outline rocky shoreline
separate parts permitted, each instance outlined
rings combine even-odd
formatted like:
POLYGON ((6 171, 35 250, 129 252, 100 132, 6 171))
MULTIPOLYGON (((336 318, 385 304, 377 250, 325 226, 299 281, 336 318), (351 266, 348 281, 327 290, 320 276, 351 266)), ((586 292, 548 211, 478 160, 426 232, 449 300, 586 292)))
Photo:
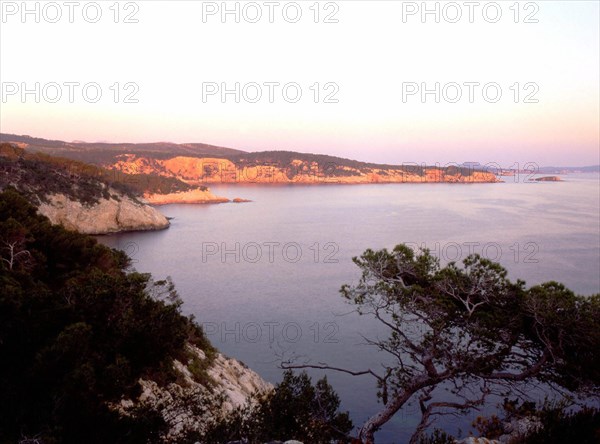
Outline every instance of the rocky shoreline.
POLYGON ((54 224, 59 224, 67 229, 86 234, 108 234, 127 231, 149 231, 167 229, 170 225, 168 219, 153 207, 111 190, 111 197, 107 199, 100 199, 97 204, 87 205, 74 200, 63 194, 57 194, 47 195, 45 201, 40 203, 38 207, 38 212, 47 217, 54 224))
POLYGON ((230 202, 230 199, 212 194, 213 193, 209 190, 196 189, 191 191, 166 194, 145 194, 143 197, 146 202, 152 205, 183 204, 205 204, 226 203, 230 202))

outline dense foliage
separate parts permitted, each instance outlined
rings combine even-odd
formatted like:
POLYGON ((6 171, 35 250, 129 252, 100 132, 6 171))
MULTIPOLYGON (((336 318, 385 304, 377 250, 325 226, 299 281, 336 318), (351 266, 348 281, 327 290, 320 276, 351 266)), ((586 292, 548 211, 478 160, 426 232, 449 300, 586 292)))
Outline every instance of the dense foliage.
POLYGON ((590 444, 597 444, 600 440, 600 410, 592 408, 584 408, 575 412, 568 412, 561 408, 545 409, 539 412, 540 422, 540 428, 533 432, 519 439, 515 439, 511 444, 561 444, 565 443, 590 444))
POLYGON ((211 349, 199 328, 188 318, 180 314, 180 300, 167 285, 168 298, 159 299, 148 296, 149 276, 127 271, 128 259, 124 254, 98 244, 93 238, 53 226, 14 190, 8 190, 0 194, 0 379, 0 443, 13 443, 35 436, 45 443, 107 443, 155 441, 165 424, 156 412, 140 411, 130 417, 120 417, 108 404, 138 393, 140 377, 151 376, 154 381, 165 383, 176 378, 171 364, 173 358, 184 358, 186 340, 207 351, 211 349))
POLYGON ((507 277, 507 271, 498 264, 474 255, 467 257, 461 266, 451 263, 444 267, 427 250, 416 253, 403 244, 392 250, 368 251, 354 260, 363 272, 358 284, 342 286, 341 293, 359 314, 372 316, 389 331, 389 338, 367 339, 367 342, 387 354, 382 369, 354 371, 323 365, 298 365, 283 363, 286 368, 317 368, 344 371, 357 375, 368 374, 377 379, 382 407, 362 425, 359 437, 368 443, 374 442, 375 432, 406 405, 417 404, 422 415, 411 441, 415 444, 439 413, 450 410, 464 413, 483 405, 491 398, 518 395, 525 399, 532 385, 560 397, 573 395, 597 398, 600 386, 600 295, 578 296, 559 283, 549 282, 526 289, 523 281, 511 282, 507 277))
MULTIPOLYGON (((9 144, 0 144, 0 190, 10 186, 14 186, 27 196, 30 201, 34 203, 38 200, 44 201, 47 194, 61 193, 88 205, 97 203, 102 198, 107 199, 111 197, 110 188, 133 199, 146 193, 151 194, 165 194, 191 190, 193 187, 175 178, 146 174, 127 174, 65 158, 52 156, 40 152, 30 153, 9 144)), ((118 198, 116 194, 112 197, 118 198)))
POLYGON ((480 436, 496 440, 519 424, 523 425, 520 431, 511 436, 510 444, 559 444, 570 442, 581 444, 594 444, 600 441, 600 409, 588 406, 576 410, 570 409, 567 402, 551 403, 547 401, 539 408, 532 402, 513 400, 506 398, 503 404, 503 414, 501 418, 496 415, 489 417, 479 417, 473 424, 478 431, 480 436))
POLYGON ((312 444, 328 444, 332 442, 347 442, 347 437, 353 427, 347 413, 338 413, 340 400, 324 377, 313 386, 311 380, 305 372, 298 374, 286 371, 282 382, 277 385, 274 391, 256 401, 255 403, 236 411, 214 427, 204 439, 208 443, 225 443, 235 440, 242 440, 251 444, 258 444, 273 440, 286 440, 293 439, 312 444))
POLYGON ((28 155, 23 150, 3 143, 0 147, 0 190, 10 186, 18 188, 32 202, 45 201, 46 195, 58 193, 67 195, 74 200, 78 200, 85 204, 95 204, 102 198, 109 199, 110 194, 105 184, 99 181, 97 167, 83 164, 65 159, 55 158, 41 154, 28 155))

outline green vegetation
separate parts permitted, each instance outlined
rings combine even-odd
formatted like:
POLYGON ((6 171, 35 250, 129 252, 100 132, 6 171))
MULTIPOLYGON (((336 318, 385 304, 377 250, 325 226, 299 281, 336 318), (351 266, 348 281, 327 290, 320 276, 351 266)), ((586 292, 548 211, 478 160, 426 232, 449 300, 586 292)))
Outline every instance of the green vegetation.
POLYGON ((137 195, 150 194, 166 194, 184 192, 199 188, 203 191, 208 189, 205 187, 194 187, 173 177, 167 177, 155 174, 127 174, 112 170, 105 170, 103 178, 111 183, 122 184, 134 191, 137 195))
MULTIPOLYGON (((492 440, 499 440, 508 444, 562 444, 566 443, 593 444, 600 442, 600 409, 586 406, 574 411, 569 409, 566 402, 554 403, 545 402, 541 408, 537 409, 535 402, 504 399, 503 407, 504 414, 502 418, 495 415, 488 417, 479 417, 472 423, 477 432, 475 436, 492 440)), ((429 435, 420 437, 419 444, 452 444, 456 442, 456 438, 441 430, 437 429, 429 435)))
POLYGON ((502 406, 504 414, 502 419, 495 415, 488 417, 478 417, 473 425, 482 437, 490 439, 497 439, 506 434, 506 425, 513 423, 529 424, 530 430, 518 433, 511 437, 510 444, 559 444, 570 442, 581 444, 594 444, 600 441, 600 410, 587 406, 575 411, 569 409, 568 402, 551 403, 547 401, 538 409, 535 402, 519 401, 518 399, 510 400, 506 398, 502 406))
POLYGON ((513 440, 512 444, 561 444, 569 442, 581 444, 597 444, 600 440, 600 410, 587 407, 575 412, 569 412, 560 407, 555 408, 545 408, 535 413, 539 418, 541 427, 538 430, 518 439, 513 440))
POLYGON ((245 408, 236 410, 224 420, 213 427, 203 439, 203 442, 214 443, 225 443, 235 440, 243 440, 251 444, 258 444, 273 440, 286 440, 293 439, 312 444, 328 444, 334 441, 344 443, 349 441, 348 436, 353 427, 347 413, 338 413, 340 400, 324 377, 313 386, 311 380, 305 372, 295 375, 290 371, 286 371, 282 382, 276 386, 274 391, 245 408))
POLYGON ((148 275, 128 272, 129 259, 123 253, 100 245, 91 237, 67 231, 51 224, 16 191, 9 189, 0 194, 0 378, 0 443, 14 443, 27 438, 35 438, 44 443, 135 443, 156 442, 165 425, 158 411, 139 409, 131 416, 121 416, 107 405, 139 394, 138 378, 149 378, 163 385, 178 378, 172 365, 173 358, 186 362, 188 355, 185 344, 190 342, 211 354, 212 348, 197 325, 180 313, 181 302, 169 282, 153 283, 148 275))
POLYGON ((153 194, 166 194, 191 190, 193 187, 175 178, 157 175, 141 174, 127 174, 65 158, 51 156, 40 152, 30 153, 9 144, 0 144, 0 190, 10 186, 14 186, 26 195, 31 202, 38 204, 37 200, 45 201, 47 194, 61 193, 88 205, 96 204, 102 198, 107 199, 111 197, 109 190, 111 188, 134 199, 146 193, 153 194))
POLYGON ((29 155, 22 150, 7 144, 0 144, 0 190, 12 185, 19 189, 32 202, 45 201, 47 194, 63 193, 73 199, 89 205, 96 203, 101 199, 110 197, 108 187, 97 179, 97 167, 83 164, 66 159, 55 158, 42 154, 29 155))

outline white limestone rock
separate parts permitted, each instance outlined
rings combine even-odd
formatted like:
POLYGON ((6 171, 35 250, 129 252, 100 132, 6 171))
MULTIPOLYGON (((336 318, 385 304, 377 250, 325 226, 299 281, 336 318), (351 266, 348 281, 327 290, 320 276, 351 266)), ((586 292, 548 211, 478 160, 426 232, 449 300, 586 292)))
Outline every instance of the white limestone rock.
POLYGON ((107 199, 100 199, 98 203, 89 206, 77 201, 72 200, 64 194, 54 194, 46 196, 49 202, 42 202, 38 208, 39 213, 49 218, 53 224, 59 224, 68 229, 87 234, 105 234, 126 231, 134 231, 157 230, 168 228, 170 224, 166 217, 156 209, 133 199, 114 190, 110 190, 111 197, 107 199))

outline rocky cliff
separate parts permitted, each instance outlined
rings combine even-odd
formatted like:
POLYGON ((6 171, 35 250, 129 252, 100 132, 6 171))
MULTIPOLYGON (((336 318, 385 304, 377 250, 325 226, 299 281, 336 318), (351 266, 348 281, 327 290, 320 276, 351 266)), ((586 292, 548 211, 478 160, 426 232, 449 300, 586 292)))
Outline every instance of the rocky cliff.
POLYGON ((270 161, 266 158, 256 162, 234 161, 225 158, 205 157, 201 158, 180 156, 164 159, 133 154, 118 155, 115 162, 104 164, 105 167, 129 174, 156 174, 177 179, 190 184, 231 183, 287 183, 314 184, 327 183, 350 184, 381 183, 490 183, 499 181, 493 173, 465 168, 449 167, 376 166, 368 164, 340 164, 333 162, 321 162, 294 158, 283 161, 270 161))
POLYGON ((160 440, 165 443, 180 442, 195 432, 202 433, 215 422, 236 408, 244 406, 255 397, 273 391, 273 386, 265 381, 257 374, 236 360, 227 358, 218 352, 207 371, 209 384, 198 382, 193 370, 194 362, 204 362, 207 358, 205 353, 197 347, 187 344, 191 359, 186 363, 174 361, 174 369, 180 376, 180 381, 161 387, 152 380, 139 380, 143 391, 137 399, 123 399, 115 408, 125 415, 130 414, 140 407, 159 411, 168 426, 168 432, 160 440))
POLYGON ((153 207, 135 200, 127 196, 116 194, 115 190, 110 190, 111 197, 107 199, 101 198, 96 204, 86 205, 79 201, 75 200, 64 194, 45 195, 45 201, 38 206, 39 213, 49 218, 53 224, 59 224, 68 229, 87 234, 105 234, 126 231, 134 231, 157 230, 168 228, 170 224, 166 217, 153 207))
MULTIPOLYGON (((359 183, 412 183, 443 182, 466 183, 497 182, 496 177, 493 173, 477 170, 485 167, 472 163, 450 166, 426 166, 422 164, 409 164, 395 165, 370 163, 328 155, 287 151, 269 151, 251 152, 197 143, 176 144, 163 142, 155 143, 93 143, 57 141, 10 134, 0 134, 0 140, 17 144, 29 151, 57 155, 132 174, 158 174, 163 178, 178 178, 191 184, 220 183, 359 183)), ((187 191, 179 184, 166 182, 159 193, 165 193, 164 188, 181 188, 174 191, 187 191)))
POLYGON ((137 199, 135 195, 124 188, 118 189, 109 185, 86 170, 87 165, 64 162, 59 158, 53 158, 33 155, 29 156, 19 148, 3 143, 0 147, 0 191, 11 186, 20 192, 45 216, 53 223, 62 225, 66 228, 88 234, 103 234, 124 231, 165 229, 169 226, 168 220, 156 209, 137 199))
POLYGON ((190 191, 164 194, 145 194, 143 199, 147 202, 154 205, 175 204, 195 204, 218 203, 225 203, 230 202, 230 199, 214 195, 209 189, 202 189, 198 188, 190 191))

